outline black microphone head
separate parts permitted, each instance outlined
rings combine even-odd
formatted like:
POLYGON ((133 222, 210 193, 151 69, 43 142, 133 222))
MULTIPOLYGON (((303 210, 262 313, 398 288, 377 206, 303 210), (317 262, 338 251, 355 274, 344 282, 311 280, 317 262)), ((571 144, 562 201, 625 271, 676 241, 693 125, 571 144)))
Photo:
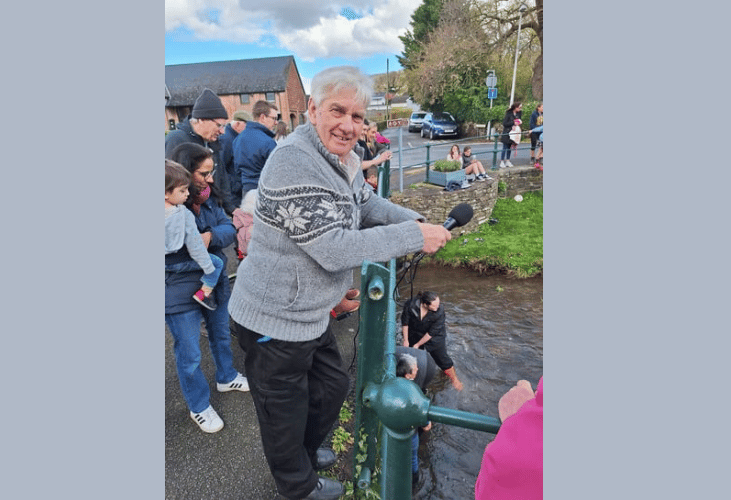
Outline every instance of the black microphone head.
POLYGON ((455 227, 460 227, 470 222, 473 216, 473 209, 470 204, 465 203, 461 203, 453 208, 450 212, 448 216, 456 221, 455 227))

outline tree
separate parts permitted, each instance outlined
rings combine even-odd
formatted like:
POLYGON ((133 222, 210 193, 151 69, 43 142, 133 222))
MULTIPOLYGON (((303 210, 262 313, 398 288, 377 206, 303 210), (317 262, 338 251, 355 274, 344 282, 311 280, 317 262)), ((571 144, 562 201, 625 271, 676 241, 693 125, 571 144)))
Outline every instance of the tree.
POLYGON ((420 63, 422 47, 428 40, 428 36, 438 25, 444 0, 424 0, 424 3, 415 10, 411 17, 411 22, 412 30, 407 30, 406 34, 399 37, 404 44, 404 50, 401 56, 396 56, 398 61, 404 69, 411 69, 420 63))
POLYGON ((535 4, 532 8, 529 4, 531 1, 509 0, 506 5, 502 7, 498 4, 505 3, 498 0, 489 0, 483 3, 475 0, 475 4, 483 4, 485 8, 478 8, 481 24, 486 32, 492 34, 491 48, 495 50, 503 50, 508 47, 515 49, 515 45, 511 41, 517 34, 520 18, 519 8, 524 3, 528 8, 522 17, 521 30, 521 51, 525 49, 540 50, 534 62, 531 80, 533 97, 539 100, 543 98, 542 84, 543 80, 543 0, 534 0, 535 4))
MULTIPOLYGON (((409 54, 409 66, 402 64, 410 94, 423 108, 433 110, 448 109, 459 119, 477 119, 483 104, 487 104, 484 82, 488 69, 495 69, 501 75, 512 75, 520 2, 511 0, 506 4, 497 0, 445 0, 439 12, 439 19, 435 26, 426 22, 418 24, 422 37, 418 42, 413 34, 409 40, 414 43, 408 49, 405 44, 404 58, 409 54)), ((523 15, 516 82, 516 96, 542 99, 542 0, 536 0, 536 6, 528 9, 523 15)), ((498 96, 504 101, 509 95, 510 79, 501 78, 498 96)), ((416 30, 416 16, 412 24, 416 30)))

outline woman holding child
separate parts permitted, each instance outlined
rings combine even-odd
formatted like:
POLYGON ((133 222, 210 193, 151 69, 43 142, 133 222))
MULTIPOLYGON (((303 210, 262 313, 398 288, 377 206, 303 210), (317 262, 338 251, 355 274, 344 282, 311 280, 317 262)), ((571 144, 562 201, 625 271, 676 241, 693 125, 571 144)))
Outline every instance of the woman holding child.
MULTIPOLYGON (((221 273, 212 293, 216 304, 215 311, 202 307, 193 297, 201 285, 202 270, 191 258, 185 246, 178 251, 166 255, 165 290, 165 321, 173 337, 177 372, 182 391, 192 418, 204 432, 216 432, 223 427, 223 422, 209 403, 210 392, 209 385, 200 367, 201 354, 200 349, 201 321, 205 322, 208 341, 216 368, 215 376, 218 392, 249 391, 247 379, 233 367, 228 313, 227 309, 230 292, 228 277, 225 272, 221 273), (191 265, 187 269, 182 265, 187 262, 191 265)), ((192 212, 203 242, 209 253, 221 259, 225 271, 227 259, 222 250, 234 242, 235 228, 222 208, 218 192, 213 184, 213 152, 209 149, 194 143, 182 143, 172 151, 169 159, 183 166, 191 175, 189 194, 185 206, 192 212)))

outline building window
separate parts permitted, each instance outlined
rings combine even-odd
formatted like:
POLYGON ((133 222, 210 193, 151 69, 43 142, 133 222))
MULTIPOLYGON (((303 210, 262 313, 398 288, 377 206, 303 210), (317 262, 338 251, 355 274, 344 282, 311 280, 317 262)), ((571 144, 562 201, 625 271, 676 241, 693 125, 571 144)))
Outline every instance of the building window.
POLYGON ((275 93, 271 92, 267 92, 266 95, 266 100, 269 102, 275 102, 275 93))
POLYGON ((250 98, 249 94, 240 94, 240 100, 242 104, 249 104, 250 100, 250 98))

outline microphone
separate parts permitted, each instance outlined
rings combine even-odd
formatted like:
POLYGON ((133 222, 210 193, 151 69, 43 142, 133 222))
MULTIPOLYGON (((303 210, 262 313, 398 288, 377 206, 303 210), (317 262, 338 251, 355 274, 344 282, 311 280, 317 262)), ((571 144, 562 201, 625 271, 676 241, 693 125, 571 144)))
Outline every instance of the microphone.
POLYGON ((452 209, 449 214, 443 225, 447 230, 451 230, 456 227, 460 227, 470 222, 473 216, 473 209, 470 204, 462 203, 452 209))

